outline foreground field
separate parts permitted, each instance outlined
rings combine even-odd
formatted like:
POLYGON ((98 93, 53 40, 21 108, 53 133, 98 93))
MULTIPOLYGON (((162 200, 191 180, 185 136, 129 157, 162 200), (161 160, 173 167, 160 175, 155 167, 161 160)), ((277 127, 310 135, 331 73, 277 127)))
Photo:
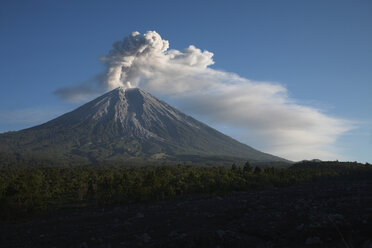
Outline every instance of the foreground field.
POLYGON ((342 163, 337 162, 307 162, 296 164, 289 169, 259 168, 254 169, 247 163, 244 167, 233 166, 226 168, 218 167, 166 166, 133 168, 113 167, 76 167, 66 168, 44 167, 3 167, 0 171, 0 247, 190 247, 372 247, 372 209, 372 169, 370 164, 342 163))
POLYGON ((334 180, 327 182, 314 182, 281 188, 274 188, 249 192, 234 192, 222 196, 200 195, 177 200, 165 201, 149 204, 133 204, 104 208, 65 209, 55 214, 24 222, 0 225, 0 241, 3 247, 146 247, 367 247, 371 247, 372 243, 371 233, 372 227, 372 180, 334 180))

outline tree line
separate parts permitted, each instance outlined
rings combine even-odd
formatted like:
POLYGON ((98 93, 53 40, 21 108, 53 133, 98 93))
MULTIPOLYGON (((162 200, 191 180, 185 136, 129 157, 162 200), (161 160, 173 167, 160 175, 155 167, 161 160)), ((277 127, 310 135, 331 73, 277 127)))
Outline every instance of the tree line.
POLYGON ((0 168, 0 216, 2 220, 11 219, 31 215, 38 212, 46 211, 66 206, 87 205, 106 205, 164 200, 196 193, 214 193, 219 194, 234 191, 244 191, 272 187, 281 187, 314 180, 326 180, 343 177, 354 177, 358 180, 362 178, 371 178, 372 170, 370 165, 343 165, 335 161, 333 167, 328 165, 322 169, 314 168, 280 169, 270 168, 262 169, 258 167, 254 168, 248 162, 243 166, 238 166, 234 164, 230 167, 199 167, 183 165, 173 166, 156 166, 134 167, 130 168, 117 166, 110 166, 52 167, 45 166, 33 167, 6 167, 0 168))

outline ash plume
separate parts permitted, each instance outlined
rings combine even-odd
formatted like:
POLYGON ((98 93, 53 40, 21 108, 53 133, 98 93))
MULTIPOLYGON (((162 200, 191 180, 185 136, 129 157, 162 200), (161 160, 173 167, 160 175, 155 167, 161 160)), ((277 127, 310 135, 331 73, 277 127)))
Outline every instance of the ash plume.
MULTIPOLYGON (((341 153, 334 144, 338 137, 353 128, 354 124, 350 121, 330 116, 319 109, 297 103, 295 99, 289 98, 287 89, 278 83, 254 81, 241 77, 236 74, 213 69, 208 66, 214 64, 212 52, 201 50, 192 45, 183 50, 169 49, 169 42, 165 40, 155 31, 149 31, 142 35, 138 32, 134 32, 120 41, 115 42, 107 55, 102 58, 102 62, 106 69, 106 73, 100 76, 100 85, 104 87, 106 91, 119 87, 139 87, 175 104, 182 110, 192 115, 200 117, 211 124, 228 126, 229 128, 239 130, 239 136, 235 138, 254 146, 258 140, 259 148, 271 153, 295 160, 316 158, 325 159, 339 159, 341 153)), ((75 100, 98 91, 99 86, 86 86, 73 88, 64 88, 64 96, 59 89, 54 93, 68 100, 73 95, 75 100)))

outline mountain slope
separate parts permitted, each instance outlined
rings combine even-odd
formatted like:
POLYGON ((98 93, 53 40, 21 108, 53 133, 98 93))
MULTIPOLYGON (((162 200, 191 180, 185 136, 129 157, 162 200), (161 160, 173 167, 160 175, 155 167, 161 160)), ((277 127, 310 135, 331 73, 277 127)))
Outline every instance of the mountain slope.
POLYGON ((74 110, 44 124, 16 132, 9 132, 0 135, 0 151, 12 153, 27 154, 31 156, 45 157, 64 160, 83 159, 93 162, 107 160, 126 160, 130 159, 145 160, 159 159, 164 160, 186 160, 199 157, 230 157, 259 162, 285 162, 286 160, 258 151, 229 137, 181 112, 146 92, 137 88, 131 89, 117 88, 74 110))

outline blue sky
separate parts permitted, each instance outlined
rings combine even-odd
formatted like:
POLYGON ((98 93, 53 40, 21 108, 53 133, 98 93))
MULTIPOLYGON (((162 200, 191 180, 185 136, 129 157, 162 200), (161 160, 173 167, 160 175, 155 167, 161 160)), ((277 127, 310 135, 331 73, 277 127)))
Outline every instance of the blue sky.
MULTIPOLYGON (((235 73, 250 80, 276 82, 287 88, 290 98, 301 104, 318 109, 329 116, 354 122, 356 128, 340 135, 333 145, 342 153, 342 159, 372 163, 372 1, 366 1, 169 1, 5 1, 0 2, 0 132, 20 129, 38 124, 74 108, 79 105, 63 101, 52 93, 58 88, 77 85, 92 78, 105 70, 99 59, 111 49, 112 43, 135 31, 144 33, 148 30, 155 30, 170 43, 171 48, 181 50, 191 45, 214 53, 212 69, 235 73)), ((221 124, 215 126, 239 140, 239 132, 221 124)), ((246 142, 253 147, 263 148, 258 141, 246 142)))

